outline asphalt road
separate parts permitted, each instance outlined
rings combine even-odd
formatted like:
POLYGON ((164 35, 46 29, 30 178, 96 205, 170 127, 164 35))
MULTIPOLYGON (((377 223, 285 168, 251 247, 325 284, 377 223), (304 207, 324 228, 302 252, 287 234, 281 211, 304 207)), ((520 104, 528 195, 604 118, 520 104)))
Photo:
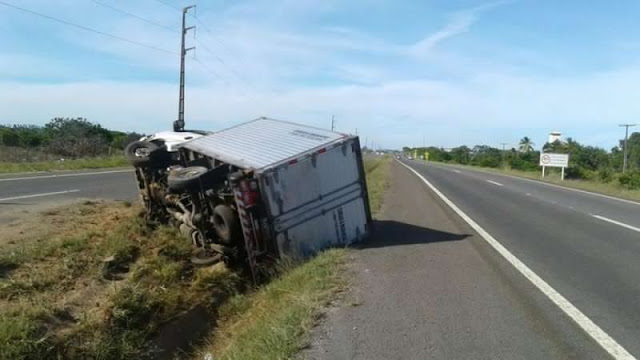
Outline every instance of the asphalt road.
POLYGON ((55 206, 73 202, 83 199, 99 199, 132 200, 137 199, 138 194, 134 176, 133 169, 126 168, 124 169, 105 169, 90 171, 70 171, 50 173, 37 173, 4 175, 0 176, 0 222, 9 222, 20 213, 40 210, 55 206))
MULTIPOLYGON (((353 255, 351 270, 353 288, 336 307, 332 309, 314 335, 306 357, 316 359, 558 359, 612 358, 604 348, 470 227, 409 170, 394 161, 392 180, 373 239, 353 255)), ((640 260, 640 208, 639 204, 558 188, 535 182, 462 169, 407 161, 409 165, 421 174, 471 218, 633 356, 640 357, 640 260), (616 222, 605 221, 593 214, 616 222)))
POLYGON ((516 256, 634 356, 640 357, 640 282, 640 204, 595 195, 551 186, 538 182, 439 165, 425 165, 416 161, 408 163, 423 175, 462 210, 473 219, 516 256))

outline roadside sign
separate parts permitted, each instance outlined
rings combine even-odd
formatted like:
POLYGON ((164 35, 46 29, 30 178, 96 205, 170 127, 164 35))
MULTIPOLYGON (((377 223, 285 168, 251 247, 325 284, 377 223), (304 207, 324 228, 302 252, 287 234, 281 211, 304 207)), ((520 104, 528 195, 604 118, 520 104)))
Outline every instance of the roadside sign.
POLYGON ((562 167, 561 175, 561 179, 564 180, 565 167, 568 167, 569 159, 569 154, 544 153, 540 153, 540 158, 539 165, 542 166, 542 179, 545 175, 545 167, 562 167))
POLYGON ((569 158, 569 154, 543 153, 540 153, 540 166, 549 167, 568 167, 569 158))

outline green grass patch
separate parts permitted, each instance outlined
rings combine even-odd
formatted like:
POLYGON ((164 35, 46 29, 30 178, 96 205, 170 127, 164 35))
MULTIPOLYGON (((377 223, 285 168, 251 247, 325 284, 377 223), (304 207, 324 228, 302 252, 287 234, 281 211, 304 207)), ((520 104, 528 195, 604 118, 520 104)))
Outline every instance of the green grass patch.
POLYGON ((0 173, 13 173, 24 172, 47 171, 70 170, 91 169, 102 168, 121 167, 130 165, 124 156, 112 156, 110 157, 101 157, 59 161, 29 162, 0 162, 0 173))
POLYGON ((201 351, 200 359, 207 353, 212 353, 215 359, 239 360, 266 359, 287 359, 292 357, 307 343, 307 333, 316 323, 320 311, 346 284, 341 275, 341 267, 345 263, 347 250, 341 249, 332 249, 321 253, 309 261, 299 266, 288 266, 281 275, 252 294, 233 296, 220 310, 220 326, 214 335, 211 344, 201 351))
POLYGON ((635 201, 640 201, 640 190, 632 190, 625 188, 617 183, 617 181, 604 182, 595 180, 584 180, 566 179, 562 181, 559 171, 548 169, 544 179, 541 179, 541 172, 524 171, 502 168, 489 168, 466 165, 439 163, 444 165, 471 169, 491 173, 503 174, 551 183, 570 188, 578 189, 602 194, 635 201))
POLYGON ((371 210, 374 215, 381 209, 383 195, 389 186, 389 179, 391 158, 387 156, 383 157, 369 157, 365 158, 364 163, 369 201, 371 210))

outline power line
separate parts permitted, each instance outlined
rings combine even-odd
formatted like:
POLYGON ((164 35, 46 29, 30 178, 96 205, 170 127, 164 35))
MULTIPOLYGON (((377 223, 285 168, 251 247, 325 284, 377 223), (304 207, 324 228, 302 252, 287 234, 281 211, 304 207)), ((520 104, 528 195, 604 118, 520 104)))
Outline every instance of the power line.
MULTIPOLYGON (((207 52, 214 57, 214 59, 226 67, 236 78, 242 82, 248 87, 253 87, 250 81, 243 76, 233 67, 229 64, 223 59, 214 51, 203 42, 196 38, 194 40, 198 43, 199 47, 203 49, 207 52)), ((199 27, 209 34, 214 38, 224 47, 228 54, 232 56, 231 51, 214 32, 209 29, 200 18, 193 14, 189 14, 197 21, 200 26, 199 27)), ((182 12, 182 10, 162 0, 154 0, 159 3, 174 10, 182 12)))
POLYGON ((202 68, 206 70, 206 71, 214 76, 228 86, 231 86, 229 82, 226 80, 214 70, 208 66, 203 62, 197 58, 193 58, 193 60, 203 67, 202 68))
POLYGON ((233 52, 217 34, 208 28, 205 24, 198 16, 194 15, 192 15, 197 22, 199 23, 201 28, 211 35, 214 39, 220 43, 220 44, 229 55, 234 56, 233 52))
POLYGON ((179 33, 179 30, 164 25, 145 18, 137 15, 126 10, 124 10, 98 0, 91 0, 95 3, 108 8, 112 10, 126 15, 137 19, 144 22, 155 26, 172 32, 179 33))
POLYGON ((183 10, 171 4, 166 2, 167 1, 159 0, 154 0, 157 2, 165 6, 173 9, 178 11, 182 11, 183 10))
POLYGON ((179 55, 178 53, 161 48, 151 45, 126 38, 108 33, 88 27, 74 23, 61 19, 44 14, 1 1, 0 0, 0 5, 2 5, 33 15, 44 18, 69 26, 86 31, 94 33, 114 39, 125 42, 135 45, 147 48, 166 53, 174 55, 179 55))
MULTIPOLYGON (((195 41, 199 44, 199 47, 203 49, 214 57, 216 61, 217 61, 226 67, 236 78, 242 82, 248 87, 256 87, 251 82, 232 66, 229 64, 214 51, 203 42, 196 38, 195 37, 195 41)), ((229 47, 220 39, 218 35, 208 28, 204 23, 197 15, 193 14, 189 14, 197 21, 200 26, 199 27, 209 34, 213 38, 220 43, 220 44, 228 54, 233 57, 239 58, 233 54, 229 47)), ((154 0, 161 4, 178 11, 182 11, 182 10, 162 0, 154 0)), ((239 62, 242 62, 241 58, 239 62)))
POLYGON ((213 56, 217 61, 223 65, 237 78, 242 82, 246 84, 244 85, 250 86, 251 84, 241 75, 232 67, 212 50, 202 42, 196 39, 196 41, 200 47, 213 56))

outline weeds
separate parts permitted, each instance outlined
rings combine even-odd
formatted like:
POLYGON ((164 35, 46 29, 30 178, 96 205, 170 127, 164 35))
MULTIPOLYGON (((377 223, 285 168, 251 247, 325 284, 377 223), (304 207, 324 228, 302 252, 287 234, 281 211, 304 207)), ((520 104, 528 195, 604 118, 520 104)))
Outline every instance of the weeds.
POLYGON ((129 164, 124 156, 114 156, 110 157, 101 157, 59 161, 27 162, 0 162, 0 173, 10 173, 23 172, 44 171, 67 170, 92 169, 127 166, 129 164))
POLYGON ((375 214, 380 210, 382 203, 382 195, 388 187, 389 180, 390 166, 391 159, 388 157, 375 157, 377 158, 369 157, 371 158, 366 158, 364 162, 370 207, 373 214, 375 214))
POLYGON ((342 249, 327 250, 300 266, 286 269, 280 276, 251 295, 236 294, 220 310, 221 325, 214 337, 210 346, 201 352, 213 352, 215 359, 285 359, 294 356, 304 344, 308 330, 315 324, 318 312, 344 285, 340 269, 345 260, 346 250, 342 249))
POLYGON ((237 293, 244 280, 221 264, 210 268, 194 269, 190 262, 191 244, 175 230, 168 227, 148 228, 137 214, 140 208, 124 204, 110 204, 89 202, 67 210, 48 211, 39 224, 33 224, 33 232, 38 233, 38 226, 45 228, 41 236, 15 235, 15 245, 7 246, 0 252, 0 328, 0 359, 58 358, 107 359, 153 358, 161 350, 154 345, 153 338, 166 323, 197 306, 204 306, 208 311, 206 316, 213 317, 219 305, 229 297, 237 293), (63 322, 61 314, 67 314, 63 322))

